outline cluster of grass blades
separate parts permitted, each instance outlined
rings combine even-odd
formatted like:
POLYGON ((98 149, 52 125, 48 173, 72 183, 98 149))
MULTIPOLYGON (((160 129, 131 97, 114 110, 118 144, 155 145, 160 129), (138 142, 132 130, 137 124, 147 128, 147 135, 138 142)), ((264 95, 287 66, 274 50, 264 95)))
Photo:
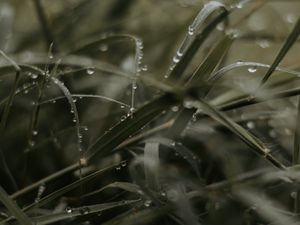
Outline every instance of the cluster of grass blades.
POLYGON ((297 46, 300 32, 300 14, 288 14, 286 33, 279 35, 270 31, 263 32, 267 17, 261 16, 267 12, 278 17, 281 12, 278 8, 283 5, 289 10, 300 5, 295 1, 244 0, 196 1, 189 0, 160 2, 156 1, 105 1, 90 0, 69 2, 72 7, 53 0, 55 7, 46 1, 32 0, 32 7, 39 25, 24 36, 21 32, 8 43, 6 36, 20 25, 22 21, 13 22, 15 12, 23 16, 17 3, 6 1, 0 4, 0 24, 5 32, 0 40, 0 99, 0 224, 19 224, 32 225, 55 224, 59 225, 92 224, 118 225, 143 224, 217 225, 300 224, 300 196, 299 181, 300 145, 299 54, 289 55, 297 46), (162 38, 160 23, 174 27, 173 19, 166 17, 158 18, 174 7, 175 1, 178 12, 193 9, 182 14, 189 25, 179 23, 162 38), (257 46, 264 51, 272 49, 268 55, 271 61, 265 60, 257 53, 256 60, 238 58, 247 51, 245 43, 257 46), (137 21, 145 11, 159 15, 154 20, 160 31, 158 37, 152 33, 153 17, 147 15, 140 27, 137 21), (103 7, 102 14, 93 9, 103 7), (140 32, 140 37, 127 31, 140 32), (100 18, 99 25, 92 24, 100 18), (161 4, 162 10, 156 7, 161 4))

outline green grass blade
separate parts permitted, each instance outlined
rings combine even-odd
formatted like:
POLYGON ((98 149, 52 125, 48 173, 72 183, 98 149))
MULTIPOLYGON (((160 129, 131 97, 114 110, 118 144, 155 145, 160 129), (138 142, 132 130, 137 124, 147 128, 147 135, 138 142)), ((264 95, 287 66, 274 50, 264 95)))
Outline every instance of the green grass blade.
POLYGON ((22 211, 9 197, 3 188, 0 185, 0 200, 10 212, 12 216, 13 216, 18 220, 20 224, 25 225, 31 225, 33 224, 28 216, 23 212, 22 211))
POLYGON ((282 60, 293 45, 297 40, 299 36, 300 32, 300 18, 299 18, 293 30, 288 37, 282 48, 280 50, 277 56, 269 69, 263 78, 261 82, 261 85, 263 85, 269 78, 275 70, 276 68, 282 60))
POLYGON ((104 155, 115 148, 130 136, 135 134, 137 132, 144 126, 159 115, 165 110, 176 103, 177 100, 171 94, 166 94, 158 98, 145 105, 139 109, 135 112, 134 112, 132 116, 129 116, 124 120, 119 123, 110 130, 96 141, 88 150, 87 154, 87 158, 95 157, 100 155, 104 155))
POLYGON ((147 187, 151 189, 156 191, 160 190, 159 177, 159 161, 160 163, 159 156, 159 144, 160 143, 147 141, 145 144, 144 151, 144 158, 143 156, 144 164, 144 168, 146 183, 147 187))
POLYGON ((213 49, 208 55, 206 59, 203 62, 196 70, 192 76, 187 83, 188 86, 200 84, 204 81, 206 81, 218 65, 222 59, 229 49, 233 41, 233 37, 226 35, 213 49))
POLYGON ((256 137, 241 126, 232 120, 223 113, 222 112, 217 110, 202 100, 200 100, 195 103, 195 105, 197 108, 223 125, 228 129, 234 133, 236 135, 244 142, 256 153, 268 161, 274 166, 280 169, 285 169, 286 167, 274 157, 270 154, 270 149, 268 148, 256 137))
POLYGON ((41 216, 33 218, 37 225, 44 225, 58 222, 63 220, 90 215, 101 212, 118 207, 127 206, 138 202, 141 200, 126 200, 122 201, 114 202, 99 204, 84 206, 78 208, 74 208, 70 209, 70 213, 66 212, 56 213, 43 216, 41 216))
MULTIPOLYGON (((236 189, 233 193, 242 202, 248 206, 252 207, 254 204, 257 209, 256 210, 256 211, 260 216, 272 224, 280 225, 293 224, 299 224, 299 223, 296 219, 291 216, 288 216, 280 212, 287 210, 282 210, 282 206, 275 204, 277 205, 271 203, 270 199, 267 199, 264 195, 264 197, 257 191, 252 190, 248 189, 236 189)), ((272 202, 274 202, 273 199, 272 202)))
POLYGON ((178 50, 174 58, 166 77, 170 78, 175 79, 182 77, 185 70, 188 66, 192 60, 194 56, 200 47, 218 23, 225 19, 228 14, 228 12, 223 4, 215 1, 210 1, 212 2, 207 3, 197 16, 194 21, 189 28, 189 31, 186 36, 178 50), (213 18, 209 23, 209 24, 203 27, 204 24, 208 18, 212 15, 216 13, 217 11, 218 15, 213 18))
POLYGON ((48 195, 42 198, 36 203, 34 203, 28 206, 23 209, 24 211, 28 211, 33 209, 37 207, 40 207, 63 195, 64 194, 92 180, 98 176, 99 175, 105 172, 114 168, 120 164, 115 164, 110 166, 99 170, 80 179, 55 191, 48 195))

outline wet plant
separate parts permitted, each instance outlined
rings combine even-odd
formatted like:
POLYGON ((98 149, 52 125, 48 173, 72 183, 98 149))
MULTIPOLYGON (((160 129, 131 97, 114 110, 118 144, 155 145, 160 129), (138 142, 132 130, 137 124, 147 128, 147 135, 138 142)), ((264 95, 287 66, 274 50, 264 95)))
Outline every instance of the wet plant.
POLYGON ((300 224, 299 153, 300 124, 299 97, 299 67, 300 1, 240 0, 200 1, 189 0, 147 1, 100 1, 96 0, 19 2, 15 0, 0 2, 0 132, 0 224, 92 224, 160 224, 213 225, 300 224))

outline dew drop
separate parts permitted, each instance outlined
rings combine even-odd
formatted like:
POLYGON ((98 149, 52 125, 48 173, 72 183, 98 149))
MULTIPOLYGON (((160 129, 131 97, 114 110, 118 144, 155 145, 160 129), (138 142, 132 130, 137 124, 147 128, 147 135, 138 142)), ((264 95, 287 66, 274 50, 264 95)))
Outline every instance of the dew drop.
POLYGON ((95 72, 96 71, 92 68, 90 68, 86 70, 87 74, 89 75, 93 75, 95 72))
POLYGON ((123 109, 125 108, 125 105, 121 105, 120 108, 123 109))
POLYGON ((177 57, 177 55, 173 57, 173 61, 174 63, 178 63, 180 60, 181 59, 177 57))
POLYGON ((188 34, 192 36, 193 35, 194 35, 195 30, 193 26, 189 26, 188 29, 188 34))
POLYGON ((151 200, 146 200, 144 203, 145 208, 146 207, 150 207, 150 206, 152 202, 151 200))
POLYGON ((32 133, 33 136, 37 136, 38 135, 38 131, 37 130, 33 130, 32 133))
POLYGON ((70 207, 66 207, 65 211, 69 214, 73 212, 73 209, 70 207))
POLYGON ((295 14, 290 13, 288 14, 287 14, 285 19, 288 23, 292 24, 296 22, 297 20, 297 18, 295 14))
POLYGON ((128 166, 127 165, 127 162, 125 161, 123 162, 121 162, 121 166, 124 167, 128 166))
POLYGON ((270 42, 268 40, 264 39, 260 40, 258 40, 257 43, 261 48, 269 48, 270 46, 270 42))
POLYGON ((121 121, 124 121, 127 117, 128 116, 125 115, 121 116, 121 121))
POLYGON ((258 70, 257 69, 256 67, 249 67, 248 70, 249 71, 247 72, 254 73, 258 70))
POLYGON ((118 171, 121 170, 121 166, 117 166, 114 168, 118 171))
POLYGON ((99 50, 103 52, 106 52, 108 49, 108 45, 104 44, 102 44, 99 46, 99 50))
POLYGON ((143 71, 147 71, 148 69, 147 65, 145 65, 140 69, 143 71))
POLYGON ((80 209, 80 211, 79 211, 81 215, 85 215, 89 214, 90 210, 88 207, 82 207, 84 208, 80 209))
POLYGON ((174 112, 178 112, 179 108, 178 106, 174 106, 170 109, 174 112))
POLYGON ((254 129, 255 127, 255 123, 251 121, 248 121, 250 122, 246 122, 248 123, 246 124, 249 129, 254 129))
POLYGON ((75 123, 78 121, 75 119, 71 120, 75 123))

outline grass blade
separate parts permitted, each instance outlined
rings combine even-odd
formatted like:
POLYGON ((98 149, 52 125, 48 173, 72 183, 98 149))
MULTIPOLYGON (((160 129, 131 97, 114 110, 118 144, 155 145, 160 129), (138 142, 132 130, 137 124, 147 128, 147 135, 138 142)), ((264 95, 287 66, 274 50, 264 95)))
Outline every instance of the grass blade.
POLYGON ((28 216, 24 213, 22 211, 9 197, 3 188, 0 185, 0 200, 10 212, 12 216, 13 216, 18 220, 20 224, 25 225, 31 225, 33 224, 28 216))
POLYGON ((203 110, 203 112, 214 119, 222 124, 236 135, 250 147, 256 153, 264 158, 277 168, 281 169, 285 169, 286 167, 270 154, 270 149, 269 149, 256 137, 241 126, 232 120, 224 114, 208 104, 202 100, 200 100, 195 103, 195 105, 199 110, 203 110))
POLYGON ((293 30, 288 37, 286 41, 281 49, 278 54, 271 66, 263 78, 261 82, 261 85, 265 84, 266 82, 275 70, 276 68, 282 60, 293 45, 296 41, 300 33, 300 18, 299 18, 293 30))

